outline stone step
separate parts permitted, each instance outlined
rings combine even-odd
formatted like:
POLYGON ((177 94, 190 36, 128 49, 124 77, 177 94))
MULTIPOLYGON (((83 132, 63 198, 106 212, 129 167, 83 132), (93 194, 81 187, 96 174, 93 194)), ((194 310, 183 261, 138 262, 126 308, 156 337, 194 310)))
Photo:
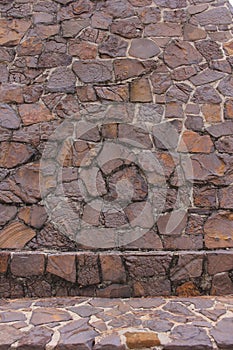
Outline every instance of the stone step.
POLYGON ((54 349, 79 350, 125 350, 129 349, 178 350, 208 350, 233 349, 233 296, 226 297, 162 298, 164 297, 150 298, 110 299, 100 298, 85 298, 79 297, 63 298, 0 300, 0 349, 23 349, 50 350, 54 349))
POLYGON ((5 298, 38 297, 67 296, 117 297, 176 296, 224 295, 233 294, 233 250, 217 250, 215 251, 173 251, 162 252, 158 251, 136 252, 132 251, 124 252, 115 251, 107 252, 91 252, 87 251, 71 252, 24 252, 0 252, 0 297, 5 298))

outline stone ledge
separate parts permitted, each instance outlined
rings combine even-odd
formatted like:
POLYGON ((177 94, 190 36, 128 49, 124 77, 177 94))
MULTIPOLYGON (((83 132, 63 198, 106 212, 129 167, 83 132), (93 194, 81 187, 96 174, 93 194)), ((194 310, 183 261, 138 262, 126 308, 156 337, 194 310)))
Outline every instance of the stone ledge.
POLYGON ((233 296, 223 297, 169 298, 156 297, 158 298, 116 299, 82 298, 78 297, 70 298, 62 298, 11 300, 0 300, 0 350, 8 348, 23 349, 27 348, 40 350, 45 349, 53 350, 54 349, 105 350, 109 349, 114 350, 140 349, 175 350, 187 349, 198 350, 216 350, 233 348, 233 340, 231 332, 233 325, 233 296))
POLYGON ((4 251, 0 252, 0 297, 7 298, 63 296, 81 296, 118 298, 125 297, 168 296, 182 296, 187 297, 205 295, 226 295, 233 294, 233 250, 217 250, 213 251, 139 252, 84 252, 14 252, 4 251))

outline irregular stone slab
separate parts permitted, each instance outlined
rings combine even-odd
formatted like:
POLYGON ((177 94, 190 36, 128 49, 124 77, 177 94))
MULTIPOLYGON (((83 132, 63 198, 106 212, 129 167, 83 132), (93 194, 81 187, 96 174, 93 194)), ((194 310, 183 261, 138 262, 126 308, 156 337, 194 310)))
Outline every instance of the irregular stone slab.
POLYGON ((203 85, 205 86, 198 87, 195 92, 193 96, 192 101, 196 103, 210 103, 217 104, 221 103, 221 98, 217 90, 210 85, 203 85))
POLYGON ((233 318, 226 318, 217 323, 217 324, 210 332, 211 335, 215 340, 220 349, 227 350, 233 349, 232 348, 233 344, 232 333, 233 322, 233 318))
POLYGON ((48 257, 47 272, 51 273, 60 277, 66 280, 74 283, 76 280, 76 267, 75 263, 76 259, 74 254, 67 254, 65 255, 49 255, 48 257))
POLYGON ((228 24, 232 23, 232 20, 230 12, 226 7, 219 7, 215 9, 211 9, 207 11, 204 11, 193 16, 194 20, 202 26, 211 25, 221 25, 228 24))
POLYGON ((0 145, 0 167, 9 168, 13 168, 18 165, 19 165, 28 161, 35 152, 33 148, 29 145, 24 145, 26 144, 15 142, 2 142, 0 145))
POLYGON ((158 23, 154 24, 154 23, 146 26, 145 31, 145 36, 148 37, 175 37, 177 36, 178 37, 182 35, 182 28, 180 25, 172 23, 158 23))
POLYGON ((126 52, 128 45, 127 41, 124 40, 115 35, 109 35, 106 40, 105 40, 99 45, 98 49, 100 54, 104 56, 106 55, 110 57, 122 57, 126 56, 126 52))
POLYGON ((195 153, 209 153, 213 151, 214 147, 213 143, 209 135, 200 136, 198 133, 191 131, 184 131, 182 137, 178 146, 178 152, 183 152, 190 153, 188 152, 195 153))
POLYGON ((133 57, 145 59, 150 58, 159 54, 160 50, 158 46, 153 40, 145 39, 133 39, 129 50, 129 55, 133 57))
POLYGON ((223 52, 220 46, 217 42, 210 40, 201 40, 203 41, 198 41, 195 45, 196 47, 203 57, 205 57, 207 61, 210 61, 215 59, 219 59, 223 58, 223 52))
POLYGON ((0 45, 9 46, 13 46, 18 44, 20 40, 31 25, 31 21, 22 19, 17 19, 9 20, 2 18, 0 20, 0 29, 1 27, 0 34, 0 45))
POLYGON ((123 19, 114 21, 112 24, 110 28, 110 31, 115 34, 119 35, 128 39, 139 37, 141 36, 143 27, 142 26, 141 22, 137 17, 133 17, 129 19, 123 19))
POLYGON ((46 88, 47 92, 57 92, 70 93, 74 93, 75 91, 75 85, 76 79, 74 74, 69 68, 63 67, 57 67, 52 73, 46 85, 46 88))
POLYGON ((14 102, 18 103, 22 103, 24 102, 23 95, 23 91, 22 86, 8 83, 2 83, 0 86, 0 101, 3 103, 10 103, 14 102))
POLYGON ((9 221, 14 218, 17 212, 17 208, 13 206, 6 205, 0 204, 0 225, 3 226, 9 221))
POLYGON ((189 325, 179 325, 181 326, 176 326, 171 332, 169 338, 170 336, 171 341, 164 346, 164 350, 176 350, 187 349, 191 347, 195 349, 202 350, 212 350, 212 344, 206 332, 203 328, 189 325))
POLYGON ((17 114, 13 108, 6 104, 0 104, 0 126, 1 126, 8 129, 17 129, 20 125, 20 119, 17 114))
POLYGON ((25 315, 23 313, 16 311, 9 311, 9 310, 6 312, 0 312, 0 323, 14 322, 17 321, 25 321, 26 319, 25 315))
POLYGON ((19 340, 23 335, 23 333, 19 330, 14 327, 15 326, 7 325, 0 325, 1 338, 0 339, 0 347, 3 349, 9 349, 13 343, 19 340))
POLYGON ((223 273, 219 273, 214 276, 212 282, 211 295, 231 295, 233 292, 233 283, 228 274, 229 273, 224 272, 223 273))
POLYGON ((200 62, 201 62, 202 58, 201 56, 195 48, 190 44, 184 41, 180 40, 174 40, 169 44, 168 44, 164 52, 164 58, 165 62, 168 66, 172 68, 176 68, 183 65, 187 65, 196 64, 200 62))
POLYGON ((34 237, 36 236, 36 232, 30 228, 23 224, 19 222, 14 222, 9 225, 3 229, 0 233, 0 247, 4 249, 10 248, 17 249, 23 249, 27 242, 28 242, 34 237))
POLYGON ((153 99, 150 85, 149 80, 145 78, 140 78, 142 79, 135 80, 131 83, 130 84, 130 101, 133 102, 152 102, 153 99))
POLYGON ((105 350, 109 349, 114 350, 125 350, 126 348, 124 344, 122 344, 122 341, 120 335, 116 333, 112 333, 110 334, 104 335, 99 337, 95 339, 95 344, 93 348, 93 350, 105 350))
POLYGON ((219 80, 223 77, 224 77, 224 73, 218 72, 214 70, 207 68, 207 69, 196 75, 190 78, 190 80, 193 84, 197 86, 206 84, 219 80))
POLYGON ((121 256, 115 255, 117 256, 115 256, 100 254, 99 259, 100 257, 101 269, 102 273, 103 281, 110 281, 114 283, 122 283, 126 282, 126 274, 122 261, 121 256))
POLYGON ((56 308, 42 307, 43 308, 38 308, 34 310, 33 309, 32 315, 30 321, 30 323, 37 326, 38 325, 47 324, 45 323, 61 322, 68 321, 72 319, 71 315, 66 311, 57 309, 56 308))
POLYGON ((12 257, 11 264, 11 271, 13 275, 22 277, 26 277, 34 275, 39 276, 37 275, 42 275, 44 272, 45 259, 45 255, 41 253, 29 254, 18 253, 14 253, 12 257))
POLYGON ((79 78, 79 79, 85 83, 108 82, 106 81, 112 80, 112 66, 111 62, 107 61, 104 61, 96 60, 94 61, 85 62, 81 61, 75 61, 73 65, 73 69, 75 73, 79 78))
POLYGON ((222 212, 212 214, 206 222, 204 226, 205 238, 205 243, 207 247, 211 249, 216 248, 222 248, 233 247, 233 215, 230 213, 222 211, 222 212))
POLYGON ((45 348, 46 344, 48 344, 52 338, 53 332, 52 330, 45 327, 34 327, 29 331, 25 333, 18 343, 17 348, 23 350, 29 347, 31 347, 31 349, 40 349, 45 348))
POLYGON ((233 97, 233 78, 230 76, 222 80, 218 86, 218 90, 221 92, 224 97, 226 96, 233 97))
POLYGON ((177 280, 186 280, 193 277, 200 277, 202 273, 203 257, 203 255, 195 256, 195 257, 191 255, 188 254, 183 256, 179 256, 177 264, 175 267, 171 268, 170 272, 171 278, 172 281, 177 280))

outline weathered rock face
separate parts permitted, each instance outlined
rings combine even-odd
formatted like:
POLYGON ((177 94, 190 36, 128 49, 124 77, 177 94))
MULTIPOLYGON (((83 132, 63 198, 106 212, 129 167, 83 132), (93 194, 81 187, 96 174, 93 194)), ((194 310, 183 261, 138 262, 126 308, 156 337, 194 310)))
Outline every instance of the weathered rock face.
MULTIPOLYGON (((233 53, 232 10, 227 0, 113 0, 101 1, 83 0, 29 1, 1 1, 0 36, 0 249, 41 250, 53 249, 62 255, 49 254, 44 267, 44 259, 34 257, 38 264, 35 270, 17 268, 17 261, 24 261, 16 256, 11 271, 6 257, 2 257, 2 269, 5 279, 13 273, 13 279, 9 282, 13 287, 15 279, 30 277, 31 284, 25 287, 29 295, 35 287, 36 293, 51 294, 51 280, 60 281, 62 292, 115 296, 120 295, 178 294, 221 293, 231 290, 232 268, 210 273, 210 282, 205 289, 202 266, 206 266, 205 257, 192 259, 192 255, 177 260, 174 256, 149 260, 148 256, 141 257, 138 265, 135 257, 118 257, 116 250, 191 251, 233 248, 232 224, 233 196, 233 53), (115 251, 113 256, 76 255, 75 250, 88 250, 109 249, 115 251), (43 276, 43 287, 41 293, 35 275, 43 276), (226 281, 227 289, 221 291, 221 281, 226 281)), ((33 257, 27 259, 31 264, 33 257)))

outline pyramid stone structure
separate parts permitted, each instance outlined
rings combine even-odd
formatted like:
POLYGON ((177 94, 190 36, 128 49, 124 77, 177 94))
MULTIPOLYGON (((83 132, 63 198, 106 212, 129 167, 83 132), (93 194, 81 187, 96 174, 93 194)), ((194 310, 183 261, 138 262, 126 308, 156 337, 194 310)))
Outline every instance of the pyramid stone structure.
POLYGON ((0 297, 81 295, 117 297, 159 295, 206 295, 225 295, 233 293, 233 36, 232 6, 226 0, 15 0, 2 0, 0 6, 0 278, 0 297))

